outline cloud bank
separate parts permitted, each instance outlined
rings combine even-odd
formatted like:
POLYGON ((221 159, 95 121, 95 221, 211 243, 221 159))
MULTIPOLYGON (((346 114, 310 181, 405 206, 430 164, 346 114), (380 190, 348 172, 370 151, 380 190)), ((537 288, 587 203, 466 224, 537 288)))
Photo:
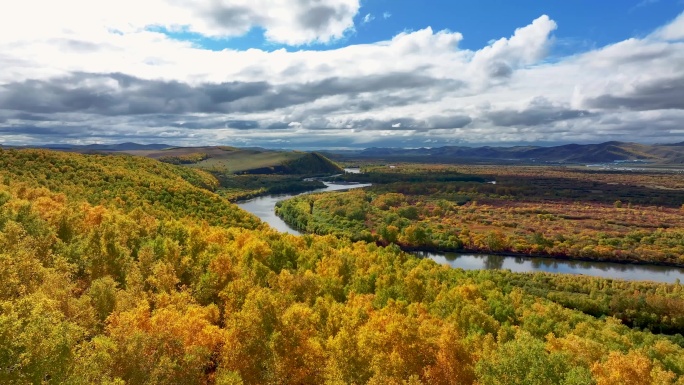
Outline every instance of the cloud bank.
POLYGON ((143 8, 139 1, 28 0, 0 6, 0 131, 0 142, 7 144, 78 143, 134 141, 180 144, 225 144, 282 147, 340 147, 544 143, 585 142, 620 140, 651 142, 682 141, 684 111, 684 13, 648 35, 551 61, 547 55, 559 26, 546 14, 477 50, 458 48, 463 36, 455 31, 424 29, 399 33, 390 40, 326 50, 307 49, 307 44, 333 42, 354 31, 354 20, 363 24, 359 0, 235 1, 150 0, 143 8), (266 51, 258 49, 211 51, 189 41, 174 40, 166 31, 185 31, 211 38, 239 36, 259 27, 269 41, 299 47, 295 50, 266 51))

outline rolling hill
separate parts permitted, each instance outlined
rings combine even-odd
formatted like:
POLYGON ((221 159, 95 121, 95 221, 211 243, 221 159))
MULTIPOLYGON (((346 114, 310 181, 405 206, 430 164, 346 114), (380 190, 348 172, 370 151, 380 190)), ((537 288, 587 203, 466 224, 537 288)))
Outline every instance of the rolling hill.
POLYGON ((169 163, 180 164, 185 164, 191 167, 209 171, 217 171, 222 173, 239 174, 269 174, 302 175, 328 174, 342 172, 341 168, 321 154, 296 151, 271 150, 258 148, 240 148, 225 146, 207 146, 203 147, 171 147, 159 150, 151 149, 124 151, 129 154, 144 156, 169 163))
POLYGON ((160 218, 203 220, 213 225, 255 228, 259 226, 258 219, 248 214, 214 192, 219 186, 218 180, 208 172, 167 164, 143 157, 119 153, 105 154, 88 154, 40 149, 0 149, 0 182, 21 190, 40 189, 64 195, 67 199, 76 201, 85 200, 90 204, 114 207, 127 213, 136 210, 140 210, 160 218))
POLYGON ((118 144, 91 144, 87 145, 49 144, 41 146, 0 146, 6 149, 28 149, 35 148, 89 154, 121 153, 150 158, 176 165, 184 165, 203 170, 228 174, 269 174, 292 175, 318 175, 339 173, 343 170, 336 164, 322 154, 302 151, 274 150, 256 147, 208 146, 186 147, 172 146, 165 144, 142 144, 127 142, 118 144))

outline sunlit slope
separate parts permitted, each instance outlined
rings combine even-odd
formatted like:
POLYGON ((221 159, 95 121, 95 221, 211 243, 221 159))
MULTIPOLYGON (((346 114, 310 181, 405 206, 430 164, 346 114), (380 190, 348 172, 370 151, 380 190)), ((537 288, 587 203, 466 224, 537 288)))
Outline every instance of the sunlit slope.
POLYGON ((177 147, 160 150, 127 151, 131 153, 173 163, 186 164, 192 167, 212 171, 225 172, 237 174, 245 173, 252 174, 283 174, 302 175, 340 173, 340 167, 325 157, 317 153, 310 153, 298 151, 288 151, 247 148, 240 148, 224 146, 213 147, 208 146, 204 147, 177 147))
POLYGON ((94 154, 88 155, 55 151, 26 149, 22 150, 0 150, 0 178, 6 184, 23 184, 34 187, 45 187, 54 192, 64 193, 70 200, 82 200, 94 205, 112 206, 128 211, 139 208, 152 215, 167 218, 182 218, 187 217, 206 221, 210 224, 251 228, 257 226, 258 220, 212 192, 218 185, 217 180, 207 172, 167 164, 148 158, 119 154, 100 155, 94 154))

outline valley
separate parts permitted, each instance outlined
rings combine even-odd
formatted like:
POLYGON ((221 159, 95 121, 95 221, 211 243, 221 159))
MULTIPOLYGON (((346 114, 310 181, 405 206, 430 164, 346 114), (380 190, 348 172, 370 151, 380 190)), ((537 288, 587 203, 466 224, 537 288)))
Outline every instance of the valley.
MULTIPOLYGON (((329 183, 349 188, 349 182, 366 183, 355 190, 306 194, 278 203, 277 214, 301 231, 300 235, 280 232, 230 201, 255 194, 269 200, 267 186, 278 186, 286 177, 300 182, 310 176, 337 174, 341 166, 320 170, 318 155, 303 155, 306 165, 289 160, 267 166, 247 151, 244 163, 273 169, 274 174, 237 175, 213 166, 197 167, 211 158, 195 157, 197 147, 168 155, 181 161, 112 152, 85 153, 39 149, 1 149, 0 159, 0 382, 15 384, 43 383, 319 384, 358 383, 495 384, 514 367, 518 368, 505 383, 549 383, 592 384, 610 379, 606 369, 658 379, 660 385, 684 382, 684 291, 680 282, 616 279, 607 268, 605 277, 501 270, 453 268, 407 252, 401 248, 508 253, 557 257, 679 266, 682 262, 681 178, 678 174, 590 171, 559 167, 501 166, 394 162, 390 165, 357 160, 362 172, 337 175, 329 183), (279 166, 302 170, 301 174, 284 174, 279 166)), ((490 266, 506 262, 488 258, 490 266)))

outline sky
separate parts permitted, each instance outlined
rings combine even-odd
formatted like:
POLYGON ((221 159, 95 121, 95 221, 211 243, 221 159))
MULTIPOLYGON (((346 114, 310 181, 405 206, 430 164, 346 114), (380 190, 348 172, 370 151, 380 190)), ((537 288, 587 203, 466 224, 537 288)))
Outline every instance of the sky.
POLYGON ((79 144, 135 142, 189 146, 222 145, 304 149, 390 147, 553 145, 568 143, 596 143, 614 140, 647 143, 684 142, 684 0, 282 0, 25 0, 0 2, 0 145, 79 144))

